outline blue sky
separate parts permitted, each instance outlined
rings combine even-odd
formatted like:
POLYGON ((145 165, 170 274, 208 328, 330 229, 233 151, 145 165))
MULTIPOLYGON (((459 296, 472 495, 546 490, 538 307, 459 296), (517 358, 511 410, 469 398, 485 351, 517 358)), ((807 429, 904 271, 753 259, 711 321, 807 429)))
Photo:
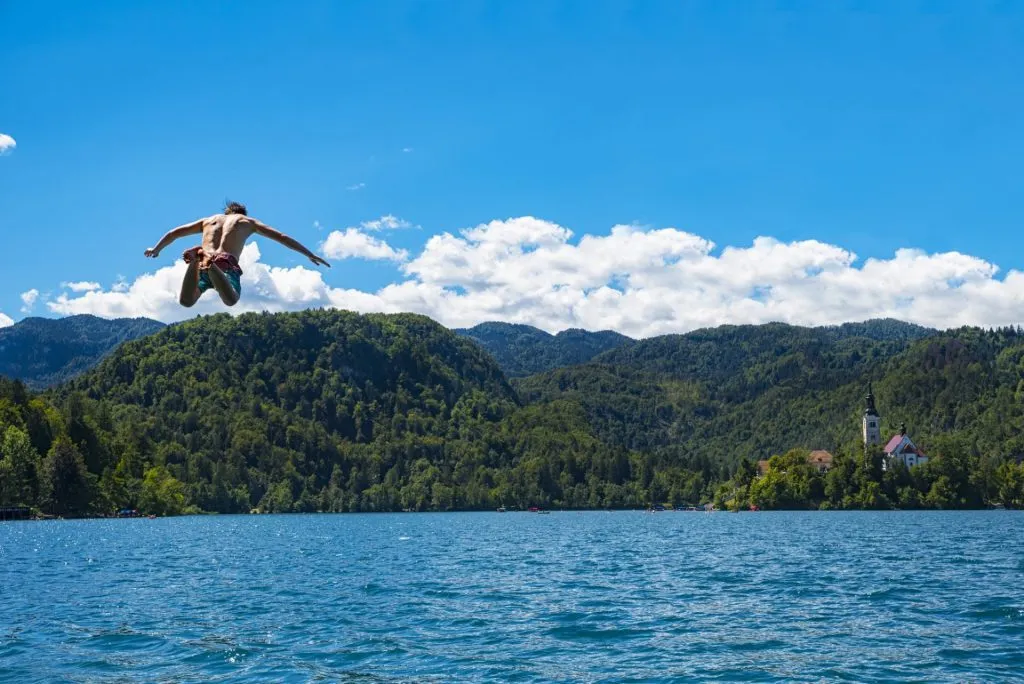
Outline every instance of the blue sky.
MULTIPOLYGON (((442 261, 427 240, 451 232, 472 261, 496 256, 458 237, 460 229, 530 216, 573 231, 540 249, 576 247, 584 234, 609 237, 612 225, 634 224, 659 233, 658 245, 697 236, 716 245, 700 253, 723 269, 737 268, 716 259, 730 245, 763 262, 754 238, 770 237, 783 246, 815 241, 858 255, 832 283, 839 307, 845 279, 857 280, 858 301, 827 319, 890 314, 934 324, 1010 322, 1022 293, 1002 280, 1008 271, 1024 268, 1019 192, 1024 154, 1024 81, 1024 5, 994 2, 340 2, 134 3, 115 0, 94 5, 66 2, 0 3, 0 131, 18 143, 0 158, 0 241, 9 259, 0 273, 0 311, 15 321, 23 316, 22 292, 37 290, 34 315, 92 311, 105 316, 134 311, 167 319, 194 314, 150 303, 141 285, 132 304, 102 300, 50 306, 66 282, 93 281, 105 292, 122 275, 128 283, 171 264, 186 244, 175 244, 154 264, 141 253, 176 224, 216 211, 227 196, 245 202, 253 214, 313 247, 351 226, 408 257, 337 259, 314 294, 287 295, 302 273, 270 274, 252 305, 274 309, 329 302, 358 308, 414 308, 454 324, 495 317, 553 327, 576 324, 650 334, 721 322, 827 322, 814 308, 800 310, 792 281, 766 272, 723 293, 719 274, 690 293, 708 309, 691 319, 692 303, 652 314, 653 327, 635 319, 636 308, 614 298, 665 280, 646 263, 609 264, 605 280, 553 284, 546 294, 508 293, 508 283, 446 274, 460 265, 442 261), (928 282, 872 309, 867 300, 881 296, 862 267, 867 257, 887 260, 886 283, 906 269, 940 272, 944 282, 977 279, 976 290, 928 300, 937 285, 928 282), (389 214, 420 227, 370 232, 359 225, 389 214), (750 307, 764 298, 735 295, 745 288, 789 298, 761 311, 750 307), (389 298, 381 288, 404 284, 418 293, 389 298), (924 251, 909 262, 893 256, 906 247, 924 251), (996 300, 978 300, 994 283, 1002 289, 996 300), (581 291, 574 301, 562 302, 565 287, 581 291)), ((261 265, 314 267, 275 245, 259 243, 261 265)), ((667 247, 650 254, 664 272, 682 258, 667 247)), ((515 237, 522 225, 510 222, 493 229, 515 237)), ((666 293, 648 289, 647 300, 664 299, 666 293)), ((601 255, 620 249, 606 240, 601 255)), ((517 242, 524 255, 538 247, 517 242)))

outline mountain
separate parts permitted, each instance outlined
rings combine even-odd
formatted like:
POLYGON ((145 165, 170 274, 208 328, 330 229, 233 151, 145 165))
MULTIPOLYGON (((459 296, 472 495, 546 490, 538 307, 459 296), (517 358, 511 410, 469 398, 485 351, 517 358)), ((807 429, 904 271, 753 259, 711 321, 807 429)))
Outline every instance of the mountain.
POLYGON ((734 462, 744 456, 763 458, 802 443, 809 447, 835 449, 858 430, 857 415, 868 381, 883 378, 888 362, 923 341, 938 336, 938 332, 887 320, 833 327, 806 328, 777 323, 753 326, 729 326, 647 339, 603 353, 588 364, 558 369, 515 381, 521 397, 528 402, 568 399, 582 404, 595 431, 607 443, 624 448, 644 450, 663 448, 734 462))
MULTIPOLYGON (((86 374, 37 398, 13 383, 0 383, 0 404, 14 407, 0 416, 0 428, 32 446, 11 449, 24 465, 10 469, 37 473, 0 496, 0 504, 34 499, 45 510, 66 515, 136 506, 152 511, 347 511, 489 509, 499 506, 641 506, 645 498, 634 456, 599 442, 579 405, 560 401, 523 407, 493 358, 477 344, 417 315, 360 315, 337 311, 309 311, 300 313, 204 317, 170 327, 155 335, 125 344, 86 374), (46 492, 90 492, 71 502, 46 492)), ((710 481, 700 472, 683 462, 665 465, 662 472, 693 500, 703 497, 710 481)))
POLYGON ((659 375, 678 381, 702 381, 716 398, 731 401, 749 399, 769 388, 781 385, 800 391, 820 387, 834 387, 854 378, 860 378, 872 364, 907 349, 914 341, 937 335, 936 331, 894 321, 870 321, 866 323, 830 327, 808 328, 779 323, 738 326, 727 325, 680 335, 668 335, 647 339, 606 352, 594 358, 595 362, 659 375))
POLYGON ((650 339, 603 354, 590 363, 516 380, 515 385, 523 402, 573 401, 582 406, 593 431, 604 442, 621 448, 680 454, 734 463, 743 458, 762 459, 798 446, 810 449, 848 450, 859 440, 861 415, 869 382, 873 387, 886 430, 892 435, 905 421, 920 443, 940 441, 949 435, 971 440, 971 450, 995 457, 1024 453, 1024 408, 1015 404, 1024 388, 1024 337, 1014 328, 991 331, 968 328, 940 333, 916 331, 910 336, 874 335, 880 339, 851 335, 865 330, 808 329, 771 323, 763 326, 737 326, 650 339))
POLYGON ((163 328, 164 324, 144 318, 108 320, 89 315, 78 315, 60 319, 28 318, 8 327, 0 329, 0 375, 21 380, 31 388, 44 388, 69 379, 92 367, 116 347, 126 341, 149 335, 163 328))
POLYGON ((601 353, 631 343, 632 339, 613 331, 591 332, 579 329, 569 329, 553 335, 532 326, 497 322, 486 322, 468 329, 456 329, 455 333, 476 341, 495 357, 504 372, 510 377, 521 377, 563 366, 584 363, 601 353))
POLYGON ((518 408, 515 394, 493 359, 476 345, 419 315, 360 315, 337 311, 307 311, 302 313, 204 317, 174 326, 148 338, 126 344, 91 371, 60 390, 95 406, 94 423, 124 446, 88 465, 92 473, 120 468, 138 479, 144 475, 135 465, 150 457, 186 482, 188 500, 204 510, 242 512, 254 507, 270 510, 388 510, 451 506, 450 464, 466 464, 459 476, 473 507, 489 495, 488 468, 509 467, 507 452, 490 453, 475 435, 493 432, 497 422, 518 408), (439 468, 450 468, 443 479, 439 468))
POLYGON ((59 388, 35 396, 17 382, 0 380, 0 505, 26 503, 58 515, 79 515, 134 507, 163 514, 185 511, 363 511, 492 509, 498 505, 587 508, 638 507, 654 501, 695 505, 712 499, 729 508, 847 508, 1024 506, 1024 334, 1020 329, 924 331, 884 322, 816 329, 782 325, 732 326, 634 342, 603 353, 591 361, 509 381, 482 347, 422 316, 309 311, 300 313, 202 317, 123 344, 93 369, 59 388), (913 470, 882 467, 878 453, 859 444, 860 422, 869 382, 887 432, 903 423, 931 460, 913 470), (835 453, 835 467, 825 476, 806 465, 806 450, 818 447, 835 453), (753 462, 773 456, 767 474, 757 479, 753 462))

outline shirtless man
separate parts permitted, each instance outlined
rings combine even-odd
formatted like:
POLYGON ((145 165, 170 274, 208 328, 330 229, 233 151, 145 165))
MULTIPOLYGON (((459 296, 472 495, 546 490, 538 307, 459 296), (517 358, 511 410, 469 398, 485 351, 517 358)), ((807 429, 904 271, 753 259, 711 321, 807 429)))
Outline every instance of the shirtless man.
POLYGON ((269 238, 308 257, 313 264, 330 267, 329 263, 314 254, 294 239, 247 215, 246 206, 231 201, 222 213, 180 226, 168 232, 155 247, 145 250, 145 256, 156 258, 165 247, 181 237, 202 233, 202 245, 185 251, 183 257, 188 266, 183 282, 179 302, 186 307, 192 307, 206 290, 214 288, 228 307, 233 306, 239 301, 241 286, 240 279, 242 272, 238 260, 248 238, 255 234, 269 238))

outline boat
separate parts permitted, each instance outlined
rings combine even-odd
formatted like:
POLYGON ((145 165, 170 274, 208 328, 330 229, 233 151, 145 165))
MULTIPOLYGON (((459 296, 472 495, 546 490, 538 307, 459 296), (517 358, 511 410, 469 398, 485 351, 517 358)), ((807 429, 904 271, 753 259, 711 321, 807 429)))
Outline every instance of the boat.
POLYGON ((504 513, 506 512, 506 508, 503 506, 502 506, 497 509, 498 514, 499 513, 504 513))

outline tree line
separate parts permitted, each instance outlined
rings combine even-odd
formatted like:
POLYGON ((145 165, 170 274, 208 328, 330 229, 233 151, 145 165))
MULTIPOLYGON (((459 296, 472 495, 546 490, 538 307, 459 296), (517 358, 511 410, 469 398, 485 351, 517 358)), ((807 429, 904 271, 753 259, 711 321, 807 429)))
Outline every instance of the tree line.
POLYGON ((505 507, 634 508, 656 503, 696 505, 713 500, 726 508, 966 508, 993 505, 1020 506, 1024 473, 1015 456, 1024 420, 1019 399, 1024 387, 1024 343, 1017 330, 966 330, 938 337, 908 339, 889 329, 881 340, 832 334, 827 340, 736 330, 724 348, 692 339, 647 355, 639 343, 611 351, 630 357, 558 370, 510 383, 490 355, 423 316, 311 312, 203 317, 124 345, 89 373, 54 390, 36 395, 17 382, 0 380, 0 505, 28 505, 48 514, 66 516, 108 514, 125 507, 148 513, 481 510, 505 507), (882 469, 879 457, 855 443, 810 443, 824 435, 836 441, 857 431, 859 398, 868 379, 874 379, 882 410, 891 405, 919 425, 932 461, 915 469, 882 469), (834 449, 836 465, 826 476, 813 472, 792 446, 834 449), (752 463, 774 453, 771 469, 764 478, 753 477, 752 463))

